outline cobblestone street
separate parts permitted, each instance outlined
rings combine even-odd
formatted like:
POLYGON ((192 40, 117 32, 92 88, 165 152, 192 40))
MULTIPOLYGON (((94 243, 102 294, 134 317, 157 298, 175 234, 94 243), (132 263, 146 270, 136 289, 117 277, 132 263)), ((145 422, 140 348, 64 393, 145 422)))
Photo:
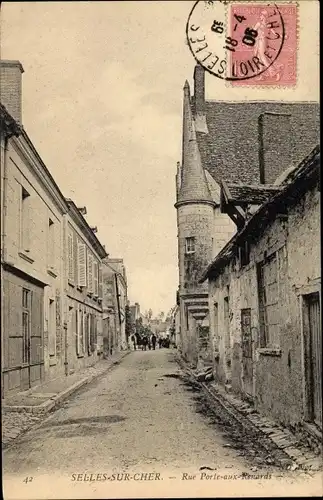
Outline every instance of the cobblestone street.
MULTIPOLYGON (((135 494, 128 484, 133 478, 137 496, 143 483, 135 480, 143 473, 158 473, 163 481, 154 481, 154 488, 166 487, 168 481, 180 480, 191 496, 195 496, 202 485, 215 474, 227 479, 248 474, 255 478, 249 485, 249 491, 260 488, 261 481, 271 477, 271 490, 280 487, 283 479, 286 488, 301 490, 302 485, 313 479, 310 474, 283 472, 257 442, 250 442, 250 436, 243 434, 221 410, 215 410, 215 414, 208 412, 204 397, 186 377, 175 361, 175 351, 163 349, 148 352, 137 351, 130 354, 117 367, 77 392, 38 426, 17 439, 11 447, 4 452, 4 474, 6 498, 14 498, 18 491, 20 497, 38 498, 41 484, 41 496, 54 495, 51 486, 53 480, 62 482, 62 487, 73 487, 76 494, 85 482, 87 498, 98 491, 122 494, 126 487, 129 495, 135 494), (190 479, 182 479, 183 473, 197 476, 199 481, 192 480, 191 488, 185 485, 190 479), (126 481, 113 481, 113 473, 125 474, 129 475, 126 481), (110 478, 108 487, 103 475, 110 478)), ((245 481, 238 484, 243 491, 245 481)))

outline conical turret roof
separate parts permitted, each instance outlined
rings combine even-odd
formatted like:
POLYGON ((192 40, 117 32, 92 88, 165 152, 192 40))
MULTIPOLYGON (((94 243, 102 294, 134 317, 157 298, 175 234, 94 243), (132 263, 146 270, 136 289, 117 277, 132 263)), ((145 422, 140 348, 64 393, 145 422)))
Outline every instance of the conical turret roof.
POLYGON ((195 202, 200 201, 213 202, 202 163, 197 141, 195 126, 192 114, 189 93, 184 91, 184 107, 183 140, 183 159, 181 185, 178 195, 177 203, 190 201, 195 202))

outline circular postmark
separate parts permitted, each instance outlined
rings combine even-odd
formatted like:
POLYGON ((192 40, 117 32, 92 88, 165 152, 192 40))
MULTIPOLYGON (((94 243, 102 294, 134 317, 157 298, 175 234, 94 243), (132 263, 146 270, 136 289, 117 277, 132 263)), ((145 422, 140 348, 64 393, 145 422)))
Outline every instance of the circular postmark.
POLYGON ((232 81, 250 79, 260 75, 271 68, 279 56, 283 47, 285 38, 285 28, 283 18, 279 9, 275 3, 256 0, 252 2, 242 2, 238 0, 221 0, 205 1, 197 0, 194 5, 189 15, 186 27, 186 34, 189 47, 196 61, 204 67, 206 71, 221 79, 232 81))

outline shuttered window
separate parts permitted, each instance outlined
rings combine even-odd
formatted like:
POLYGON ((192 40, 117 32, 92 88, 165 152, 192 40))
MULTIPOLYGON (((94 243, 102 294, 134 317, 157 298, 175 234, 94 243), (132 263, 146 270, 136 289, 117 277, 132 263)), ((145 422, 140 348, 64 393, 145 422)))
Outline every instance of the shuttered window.
POLYGON ((73 235, 70 231, 68 234, 68 280, 72 283, 74 284, 75 279, 74 262, 73 235))
POLYGON ((86 313, 88 314, 84 314, 84 340, 85 348, 87 352, 88 355, 91 355, 90 344, 90 314, 86 313))
POLYGON ((88 291, 91 293, 93 293, 93 258, 91 254, 89 252, 88 255, 88 291))
POLYGON ((102 268, 101 264, 99 264, 98 269, 98 295, 102 300, 103 294, 103 284, 102 279, 103 281, 102 274, 102 268))
POLYGON ((99 287, 98 270, 98 263, 96 262, 94 262, 93 269, 94 287, 94 295, 97 296, 99 295, 99 287))
POLYGON ((80 319, 80 313, 78 309, 76 309, 75 314, 76 326, 75 324, 76 336, 76 353, 78 357, 80 354, 80 346, 79 333, 80 325, 79 327, 80 319))
POLYGON ((86 287, 87 283, 86 268, 87 268, 86 263, 86 248, 85 244, 79 241, 78 244, 78 286, 82 287, 86 287))
POLYGON ((76 313, 76 318, 77 340, 77 345, 76 347, 78 356, 83 356, 84 354, 84 315, 82 310, 77 310, 76 313))

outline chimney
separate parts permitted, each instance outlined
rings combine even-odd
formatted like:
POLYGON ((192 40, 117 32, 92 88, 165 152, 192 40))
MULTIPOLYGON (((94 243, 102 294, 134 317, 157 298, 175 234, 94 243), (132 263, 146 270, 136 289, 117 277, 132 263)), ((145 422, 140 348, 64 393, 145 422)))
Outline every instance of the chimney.
POLYGON ((22 74, 24 70, 20 62, 13 60, 0 60, 0 101, 6 108, 9 113, 18 123, 22 124, 22 74))
POLYGON ((292 162, 291 139, 292 135, 291 122, 291 115, 283 113, 264 113, 259 116, 258 121, 259 149, 259 158, 260 180, 261 184, 269 184, 273 185, 275 181, 280 175, 284 171, 291 166, 292 162))
POLYGON ((79 212, 83 215, 86 215, 87 214, 87 210, 85 206, 83 207, 77 207, 79 212))
POLYGON ((194 71, 194 107, 195 115, 199 114, 204 115, 205 113, 205 70, 200 64, 196 64, 194 71))

